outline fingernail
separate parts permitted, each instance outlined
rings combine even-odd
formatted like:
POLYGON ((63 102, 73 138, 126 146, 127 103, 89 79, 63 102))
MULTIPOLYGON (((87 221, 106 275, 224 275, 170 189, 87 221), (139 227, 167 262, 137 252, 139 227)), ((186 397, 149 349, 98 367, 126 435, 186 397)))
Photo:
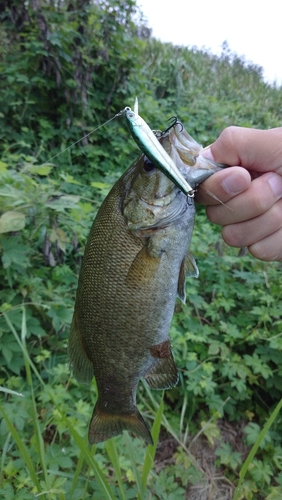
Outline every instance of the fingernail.
POLYGON ((268 182, 274 194, 277 198, 278 200, 282 195, 282 178, 278 174, 274 174, 268 178, 268 182))
POLYGON ((233 173, 228 176, 222 181, 222 185, 227 194, 235 195, 240 193, 245 190, 248 186, 248 183, 246 177, 237 173, 233 173))

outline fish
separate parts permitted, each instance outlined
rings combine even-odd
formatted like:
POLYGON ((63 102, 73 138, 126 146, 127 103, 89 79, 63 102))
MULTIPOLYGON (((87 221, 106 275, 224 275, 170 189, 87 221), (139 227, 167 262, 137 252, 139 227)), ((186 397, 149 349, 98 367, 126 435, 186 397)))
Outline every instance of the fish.
MULTIPOLYGON (((127 430, 140 437, 148 444, 153 443, 149 427, 136 406, 136 393, 139 382, 142 378, 152 389, 169 389, 178 383, 178 374, 169 337, 169 331, 177 296, 184 303, 186 299, 185 284, 186 277, 198 277, 198 267, 189 249, 194 226, 195 210, 194 199, 185 195, 180 188, 159 169, 146 155, 142 154, 125 172, 114 185, 102 204, 93 223, 87 242, 79 277, 73 317, 70 329, 68 349, 71 370, 78 382, 89 384, 95 376, 98 393, 98 397, 89 426, 88 439, 90 444, 102 442, 127 430)), ((177 122, 159 136, 159 142, 176 166, 180 173, 193 189, 222 167, 200 155, 202 148, 186 131, 181 123, 177 122)))

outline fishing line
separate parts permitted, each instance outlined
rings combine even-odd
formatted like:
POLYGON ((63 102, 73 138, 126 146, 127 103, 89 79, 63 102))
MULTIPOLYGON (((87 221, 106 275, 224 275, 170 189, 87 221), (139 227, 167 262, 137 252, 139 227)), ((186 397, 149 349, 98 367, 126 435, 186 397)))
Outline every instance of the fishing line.
POLYGON ((88 137, 102 127, 106 125, 116 118, 122 115, 128 108, 129 107, 126 107, 111 118, 93 130, 75 142, 73 143, 62 151, 52 157, 42 164, 42 166, 46 165, 47 164, 57 157, 73 147, 77 144, 83 140, 88 137))
MULTIPOLYGON (((42 166, 46 165, 59 156, 69 150, 80 142, 88 137, 101 128, 109 123, 116 118, 120 116, 131 108, 127 106, 116 114, 111 118, 102 124, 97 127, 87 134, 63 150, 52 157, 42 164, 42 166)), ((212 193, 204 187, 198 186, 202 189, 213 198, 226 207, 230 210, 233 211, 229 206, 224 203, 212 193)), ((173 124, 168 127, 161 135, 165 133, 173 126, 179 124, 183 127, 182 123, 177 120, 177 117, 171 117, 175 120, 173 124)), ((138 114, 138 98, 136 97, 135 99, 134 112, 138 114)))
POLYGON ((198 189, 199 188, 203 190, 211 197, 217 201, 222 205, 229 209, 229 210, 233 212, 233 209, 223 202, 215 195, 212 192, 205 188, 200 185, 198 185, 198 189))

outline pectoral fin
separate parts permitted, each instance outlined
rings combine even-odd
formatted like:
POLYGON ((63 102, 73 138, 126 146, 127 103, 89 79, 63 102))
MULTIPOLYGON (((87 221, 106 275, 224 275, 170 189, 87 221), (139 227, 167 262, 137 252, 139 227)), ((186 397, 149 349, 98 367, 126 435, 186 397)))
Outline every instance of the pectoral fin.
POLYGON ((144 378, 146 382, 151 388, 156 389, 167 389, 172 387, 176 385, 178 381, 178 375, 176 366, 173 357, 171 350, 170 342, 168 339, 167 341, 151 347, 150 350, 151 355, 155 358, 155 363, 153 367, 147 374, 144 378))
POLYGON ((70 365, 74 376, 78 382, 85 383, 90 383, 94 375, 93 365, 89 359, 85 351, 84 347, 82 343, 82 339, 80 334, 79 329, 76 313, 74 313, 72 323, 70 329, 70 333, 68 346, 68 350, 70 365))
POLYGON ((152 255, 149 251, 147 243, 139 252, 136 256, 131 265, 128 272, 126 279, 126 284, 129 286, 144 286, 153 279, 159 267, 160 259, 156 256, 152 255))
POLYGON ((184 303, 186 302, 186 290, 185 292, 186 277, 193 277, 197 278, 199 276, 199 272, 194 258, 189 252, 186 257, 182 262, 180 268, 179 276, 178 281, 178 285, 177 294, 181 301, 184 303))
POLYGON ((188 252, 186 257, 185 260, 185 267, 186 277, 191 277, 198 278, 199 274, 199 271, 195 260, 192 254, 188 252))

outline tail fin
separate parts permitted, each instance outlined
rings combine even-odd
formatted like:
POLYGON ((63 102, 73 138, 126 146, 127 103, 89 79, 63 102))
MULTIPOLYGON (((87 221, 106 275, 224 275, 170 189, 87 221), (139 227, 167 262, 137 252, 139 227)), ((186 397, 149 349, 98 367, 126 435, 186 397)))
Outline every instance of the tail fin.
POLYGON ((127 430, 133 432, 143 439, 149 444, 153 444, 153 442, 149 429, 142 416, 136 407, 132 414, 112 414, 99 410, 96 403, 93 413, 89 428, 88 438, 90 444, 98 443, 109 439, 122 433, 123 430, 127 430))

